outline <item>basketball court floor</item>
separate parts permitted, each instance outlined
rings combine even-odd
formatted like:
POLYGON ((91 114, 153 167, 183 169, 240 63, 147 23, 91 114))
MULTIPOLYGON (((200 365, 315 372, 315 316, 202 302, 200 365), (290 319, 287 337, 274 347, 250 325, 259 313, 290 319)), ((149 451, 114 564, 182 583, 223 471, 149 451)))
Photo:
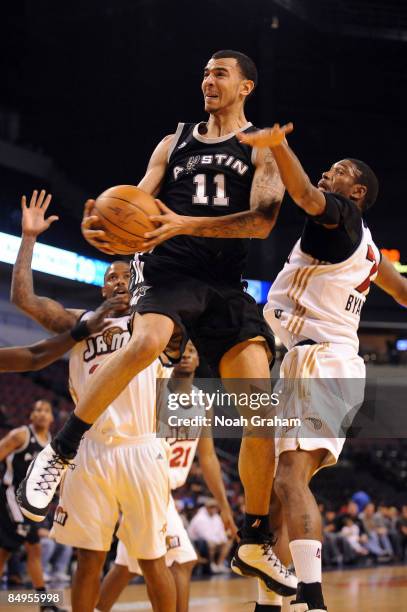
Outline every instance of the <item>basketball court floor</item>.
MULTIPOLYGON (((407 566, 383 567, 356 570, 336 571, 324 574, 326 600, 329 612, 398 612, 407 611, 407 566)), ((205 581, 196 581, 192 582, 190 612, 252 612, 254 608, 253 602, 256 594, 256 581, 249 579, 216 577, 205 581)), ((144 585, 132 585, 127 588, 114 608, 113 612, 151 611, 144 585)), ((38 607, 11 605, 0 607, 1 612, 38 612, 38 607)), ((69 608, 69 592, 67 590, 64 607, 69 608)))

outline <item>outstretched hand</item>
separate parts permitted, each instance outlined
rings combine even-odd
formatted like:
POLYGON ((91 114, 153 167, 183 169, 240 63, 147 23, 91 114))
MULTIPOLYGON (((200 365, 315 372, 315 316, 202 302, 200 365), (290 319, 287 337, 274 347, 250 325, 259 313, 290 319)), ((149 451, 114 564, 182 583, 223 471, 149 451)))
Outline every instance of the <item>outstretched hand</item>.
POLYGON ((242 132, 237 134, 237 137, 240 142, 257 148, 274 147, 281 145, 285 140, 286 135, 292 132, 294 128, 293 123, 291 123, 281 126, 277 123, 271 128, 267 128, 257 131, 246 133, 242 132))
POLYGON ((86 321, 90 334, 93 334, 103 330, 107 325, 106 319, 110 317, 113 313, 123 312, 123 314, 129 310, 129 294, 124 294, 122 295, 117 295, 104 301, 90 317, 86 321))
POLYGON ((30 203, 27 206, 27 200, 24 194, 21 199, 22 217, 22 235, 36 237, 48 229, 53 222, 57 221, 59 217, 55 215, 45 218, 45 214, 48 208, 52 198, 51 194, 46 195, 46 191, 42 189, 38 195, 38 190, 34 190, 31 197, 30 203))

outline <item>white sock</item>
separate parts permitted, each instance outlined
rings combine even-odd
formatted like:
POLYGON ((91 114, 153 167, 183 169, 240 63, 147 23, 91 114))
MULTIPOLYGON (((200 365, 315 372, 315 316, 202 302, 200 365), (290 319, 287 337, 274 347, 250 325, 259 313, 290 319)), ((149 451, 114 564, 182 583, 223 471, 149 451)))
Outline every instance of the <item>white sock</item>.
POLYGON ((314 540, 302 539, 292 541, 289 545, 297 577, 299 582, 307 583, 322 582, 322 546, 321 542, 314 540))
POLYGON ((258 579, 258 592, 257 603, 263 605, 282 606, 283 601, 281 596, 266 587, 262 580, 258 579))

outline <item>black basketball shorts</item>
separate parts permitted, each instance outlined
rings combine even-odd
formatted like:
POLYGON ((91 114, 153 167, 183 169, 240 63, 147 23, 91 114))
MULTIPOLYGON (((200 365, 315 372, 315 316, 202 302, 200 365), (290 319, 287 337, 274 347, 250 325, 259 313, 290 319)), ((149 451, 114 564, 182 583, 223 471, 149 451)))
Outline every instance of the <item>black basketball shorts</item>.
POLYGON ((21 545, 25 543, 35 544, 39 542, 38 527, 26 521, 22 515, 15 498, 14 489, 11 487, 6 488, 4 485, 0 485, 0 547, 10 552, 18 550, 21 545))
POLYGON ((174 364, 181 358, 187 339, 191 339, 199 353, 204 356, 214 373, 218 373, 219 362, 224 354, 234 346, 246 340, 261 336, 265 339, 270 362, 274 360, 275 348, 274 337, 271 330, 261 314, 255 301, 244 289, 243 282, 232 285, 200 279, 179 271, 169 272, 167 266, 163 271, 155 269, 154 273, 144 271, 144 280, 140 283, 133 283, 132 301, 133 311, 141 314, 148 313, 158 313, 170 317, 177 327, 165 352, 174 364))

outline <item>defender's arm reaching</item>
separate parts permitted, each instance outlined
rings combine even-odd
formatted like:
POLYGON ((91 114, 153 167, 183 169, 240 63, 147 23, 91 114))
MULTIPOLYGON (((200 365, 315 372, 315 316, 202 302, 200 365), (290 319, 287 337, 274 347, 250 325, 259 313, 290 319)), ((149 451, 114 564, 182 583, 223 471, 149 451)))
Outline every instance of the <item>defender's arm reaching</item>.
POLYGON ((293 124, 290 123, 281 127, 277 124, 272 128, 262 130, 246 134, 242 133, 238 135, 238 139, 243 143, 256 147, 262 148, 266 147, 272 149, 272 153, 277 164, 283 182, 291 197, 298 206, 302 208, 310 215, 319 215, 323 213, 326 205, 326 201, 323 193, 314 186, 305 172, 300 162, 286 141, 285 136, 293 131, 293 124))
POLYGON ((0 348, 0 372, 18 372, 38 370, 43 368, 55 361, 72 348, 76 342, 83 340, 88 336, 102 330, 106 325, 105 320, 109 315, 122 301, 122 296, 116 296, 105 301, 86 321, 77 322, 73 329, 51 338, 44 340, 29 346, 0 348))
POLYGON ((10 301, 49 331, 60 333, 70 330, 77 320, 82 311, 65 309, 60 303, 49 298, 36 295, 34 291, 31 266, 34 247, 38 236, 50 227, 50 225, 59 218, 54 215, 45 219, 45 215, 52 198, 51 194, 46 195, 43 189, 38 196, 37 190, 33 192, 29 206, 24 195, 21 200, 22 212, 22 239, 15 264, 13 269, 10 301))

